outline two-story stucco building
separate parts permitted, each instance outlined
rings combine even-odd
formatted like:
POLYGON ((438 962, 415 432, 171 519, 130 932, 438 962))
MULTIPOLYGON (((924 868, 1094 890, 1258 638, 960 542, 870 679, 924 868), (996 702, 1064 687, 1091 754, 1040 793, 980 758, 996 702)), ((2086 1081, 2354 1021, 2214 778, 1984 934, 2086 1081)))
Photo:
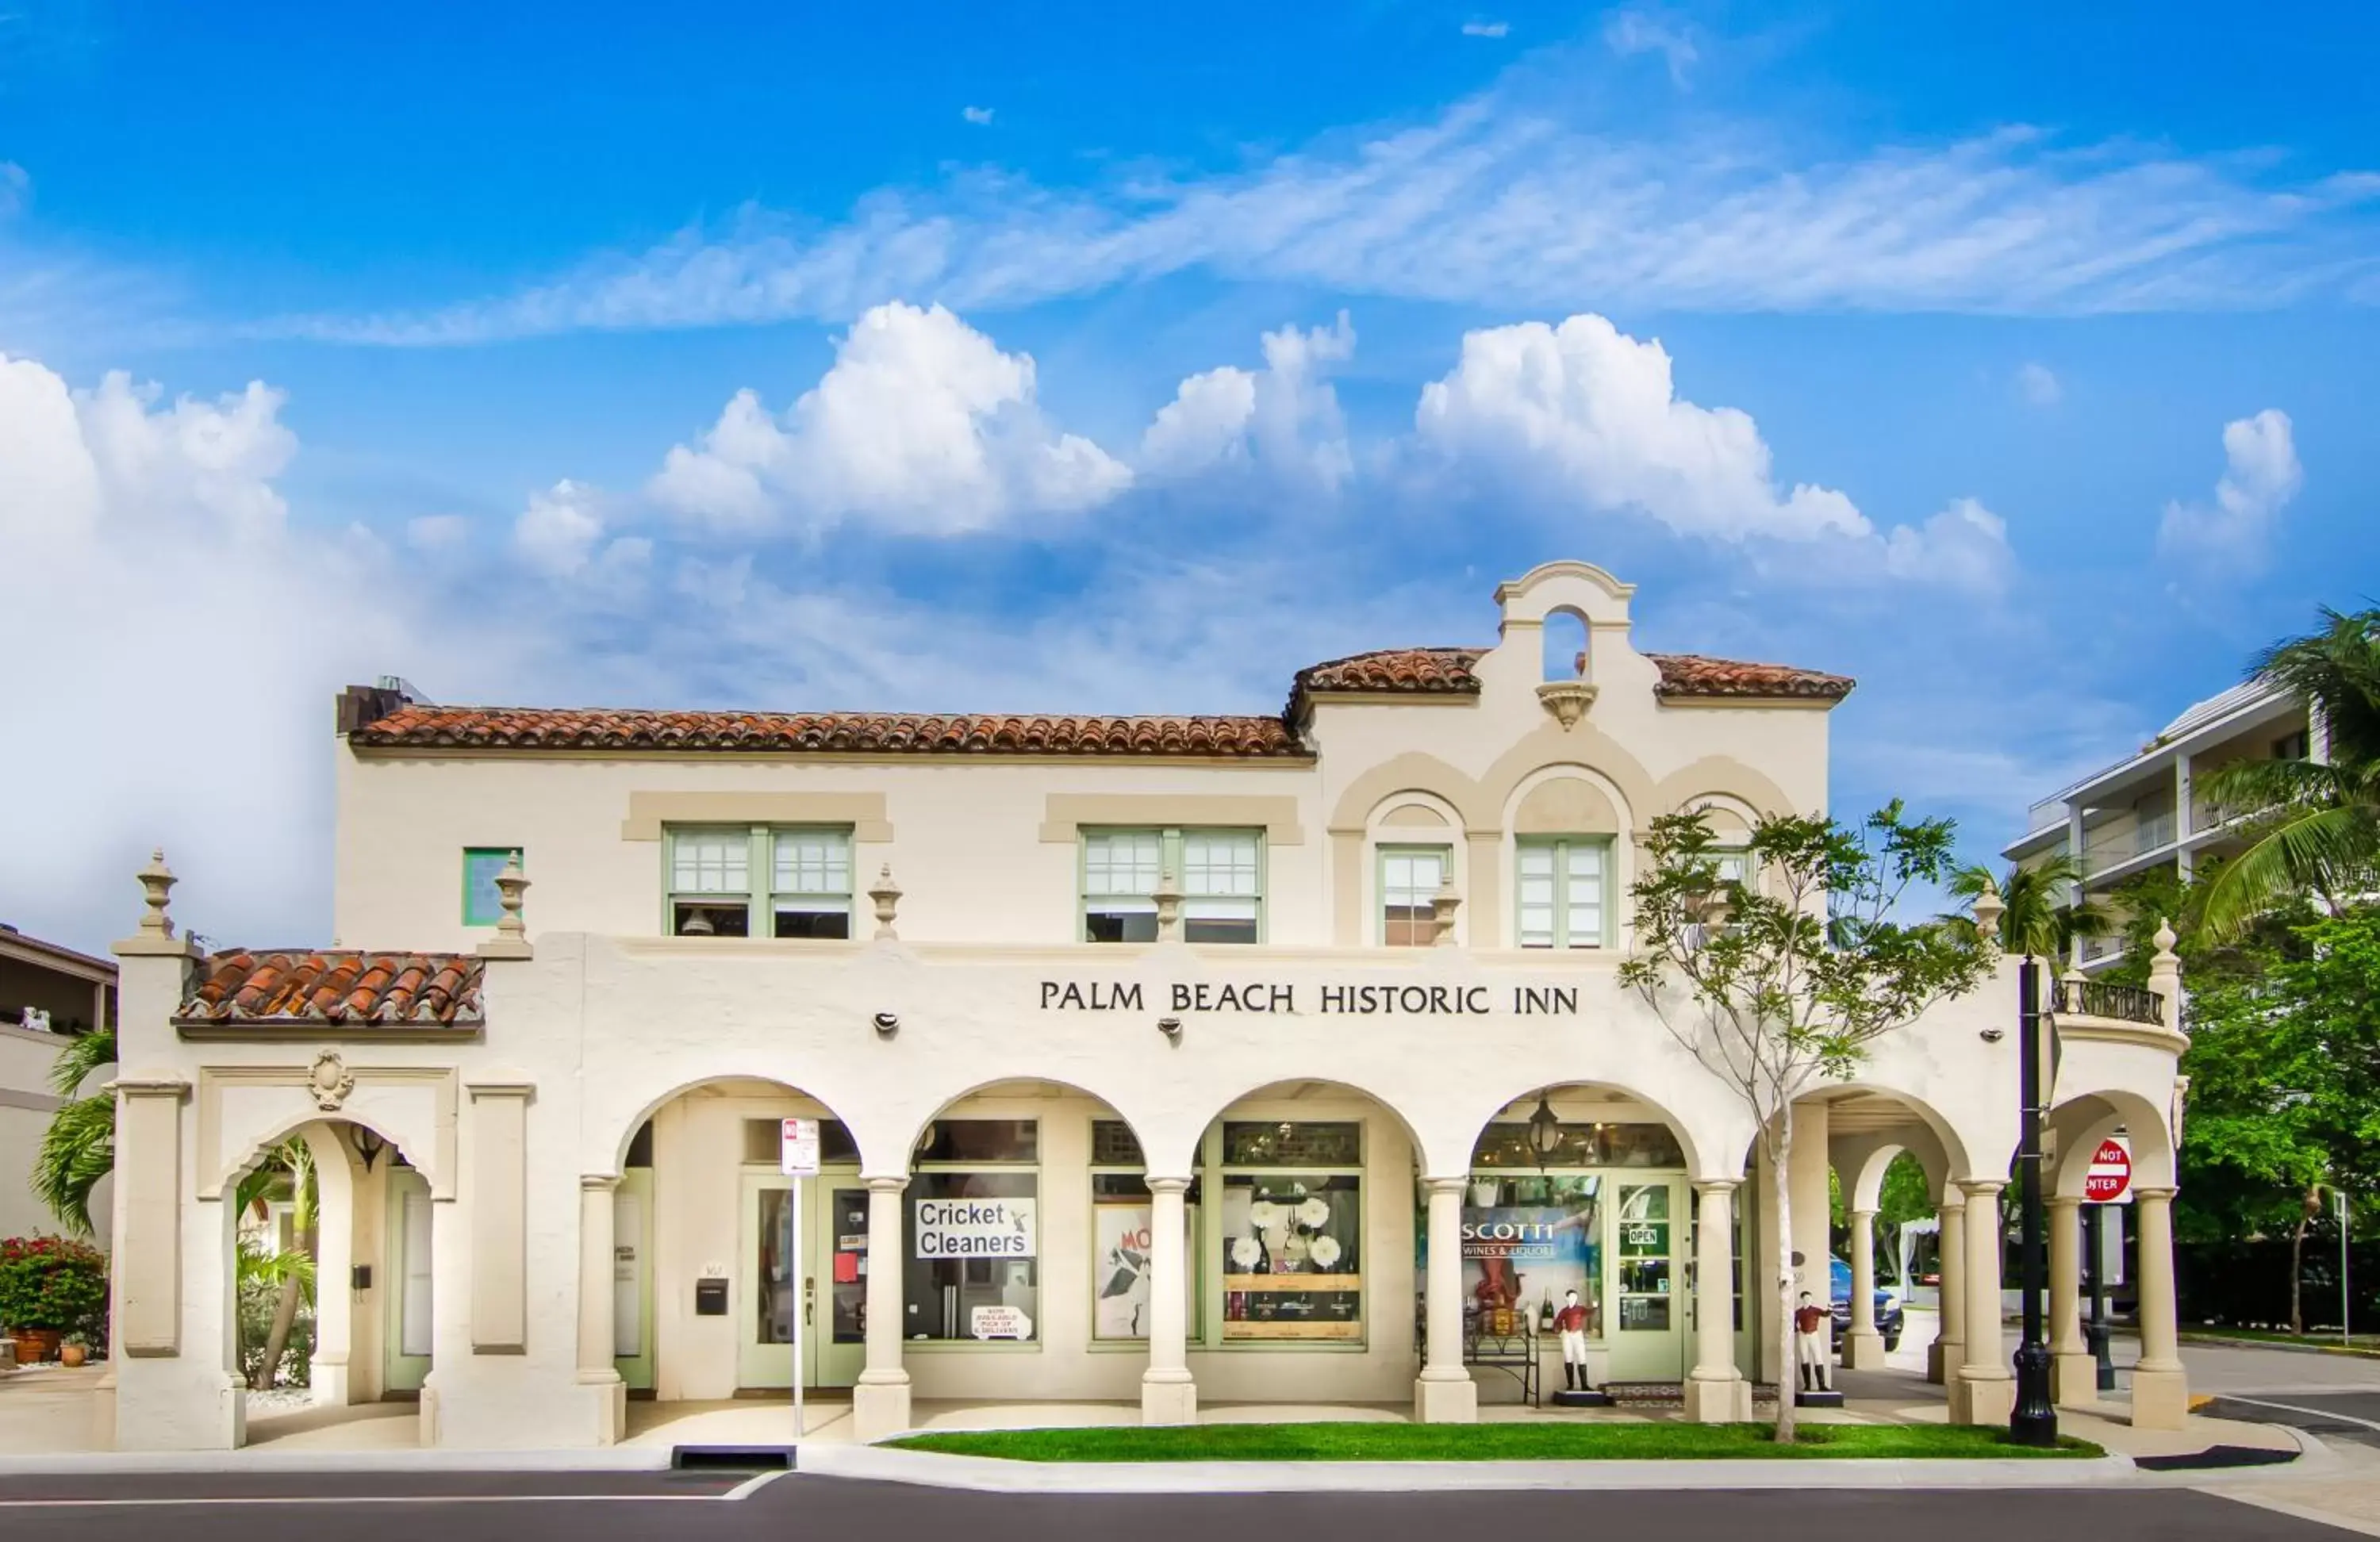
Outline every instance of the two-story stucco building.
MULTIPOLYGON (((1828 716, 1852 682, 1799 669, 1636 650, 1626 586, 1586 564, 1556 563, 1501 588, 1495 646, 1389 650, 1305 669, 1278 716, 1099 718, 449 708, 359 686, 339 702, 334 948, 317 953, 195 953, 173 932, 162 865, 124 961, 113 1439, 126 1448, 234 1446, 243 1439, 244 1394, 225 1366, 230 1185, 270 1143, 298 1132, 315 1149, 323 1189, 316 1386, 332 1402, 418 1396, 425 1444, 552 1447, 617 1440, 629 1397, 693 1402, 801 1384, 850 1402, 863 1438, 907 1427, 915 1399, 1107 1402, 1169 1422, 1217 1402, 1411 1401, 1418 1417, 1457 1420, 1517 1390, 1516 1354, 1562 1378, 1547 1316, 1572 1288, 1587 1306, 1595 1381, 1679 1383, 1695 1417, 1745 1417, 1780 1342, 1757 1259, 1776 1256, 1744 1108, 1618 982, 1643 834, 1660 812, 1705 807, 1722 832, 1827 804, 1828 716), (785 1119, 821 1121, 820 1176, 780 1172, 785 1119), (1548 622, 1584 628, 1578 673, 1548 679, 1548 622)), ((1824 1292, 1829 1160, 1856 1208, 1873 1209, 1885 1161, 1909 1149, 1940 1188, 1952 1247, 1940 1366, 1960 1417, 2005 1416, 2010 1374, 1996 1332, 1961 1333, 1959 1302, 1999 1300, 1998 1213, 2018 1119, 2011 965, 1986 991, 1938 1009, 1799 1111, 1793 1241, 1824 1292)), ((2066 1151, 2127 1125, 2140 1160, 2143 1245, 2161 1256, 2180 1039, 2164 1007, 2137 1020, 2065 1019, 2058 1116, 2066 1151)), ((2143 1418, 2180 1418, 2168 1276, 2145 1257, 2143 1418)), ((2073 1305, 2075 1165, 2058 1170, 2062 1352, 2082 1356, 2073 1305)), ((1846 1357, 1881 1358, 1862 1287, 1846 1357)))

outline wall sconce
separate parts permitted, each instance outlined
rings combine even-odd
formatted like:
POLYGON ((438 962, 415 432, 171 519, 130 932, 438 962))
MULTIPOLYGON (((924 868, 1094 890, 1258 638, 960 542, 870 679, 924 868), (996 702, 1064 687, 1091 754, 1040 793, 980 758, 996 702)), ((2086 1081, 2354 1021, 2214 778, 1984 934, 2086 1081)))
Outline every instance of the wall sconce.
POLYGON ((377 1134, 362 1124, 351 1123, 349 1127, 354 1147, 367 1172, 370 1172, 378 1156, 385 1149, 386 1142, 377 1134))
POLYGON ((2004 1037, 2004 1030, 1998 1027, 1987 1027, 1980 1031, 1980 1037, 1986 1044, 1995 1044, 2001 1041, 2004 1037))
POLYGON ((873 1014, 872 1024, 877 1033, 881 1037, 889 1038, 896 1032, 899 1026, 899 1018, 895 1013, 889 1011, 880 1011, 873 1014))
POLYGON ((1183 1020, 1176 1016, 1160 1018, 1157 1025, 1160 1032, 1172 1040, 1178 1040, 1183 1029, 1183 1020))

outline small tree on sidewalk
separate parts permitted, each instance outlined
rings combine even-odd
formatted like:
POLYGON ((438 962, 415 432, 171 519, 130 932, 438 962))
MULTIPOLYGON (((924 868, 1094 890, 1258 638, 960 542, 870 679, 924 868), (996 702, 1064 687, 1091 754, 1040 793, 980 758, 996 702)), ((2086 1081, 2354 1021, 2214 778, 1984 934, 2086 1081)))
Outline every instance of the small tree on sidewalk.
MULTIPOLYGON (((1647 843, 1647 869, 1633 885, 1636 949, 1622 966, 1621 979, 1640 990, 1670 1032, 1706 1068, 1736 1089, 1757 1123, 1769 1168, 1779 1245, 1774 1281, 1780 1325, 1789 1334, 1796 1304, 1789 1187, 1793 1102, 1823 1079, 1848 1077, 1877 1039, 1911 1023, 1937 1002, 1974 990, 1992 967, 1994 950, 1971 926, 1933 918, 1905 923, 1895 918, 1903 895, 1914 885, 1938 886, 1953 870, 1950 820, 1909 820, 1898 800, 1853 829, 1821 817, 1776 816, 1761 819, 1745 844, 1742 879, 1722 876, 1718 842, 1705 812, 1658 816, 1647 843)), ((1776 1439, 1790 1443, 1796 1428, 1792 1389, 1780 1383, 1776 1439)), ((1789 1351, 1779 1383, 1791 1378, 1789 1351)))

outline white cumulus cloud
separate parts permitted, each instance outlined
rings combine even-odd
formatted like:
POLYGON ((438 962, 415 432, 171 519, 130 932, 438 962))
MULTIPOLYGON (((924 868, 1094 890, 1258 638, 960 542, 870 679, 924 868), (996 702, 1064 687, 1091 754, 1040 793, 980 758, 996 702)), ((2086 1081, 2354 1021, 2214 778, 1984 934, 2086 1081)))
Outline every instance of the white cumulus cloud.
POLYGON ((1467 333, 1454 371, 1423 388, 1416 414, 1416 432, 1423 444, 1488 475, 1515 480, 1551 504, 1588 513, 1636 508, 1682 534, 1733 539, 1755 535, 1804 540, 1828 532, 1866 536, 1872 526, 1840 492, 1805 484, 1781 490, 1773 478, 1770 451, 1750 415, 1731 407, 1704 407, 1676 395, 1670 358, 1658 342, 1633 339, 1600 315, 1584 312, 1555 325, 1532 322, 1467 333))
POLYGON ((2046 367, 2037 362, 2027 362, 2019 369, 2016 379, 2019 391, 2026 402, 2033 406, 2045 407, 2056 405, 2062 399, 2062 385, 2057 375, 2046 367))
POLYGON ((2004 591, 2014 571, 2014 558, 2007 541, 2005 521, 1973 497, 1960 497, 1920 527, 1896 526, 1883 539, 1886 572, 1893 577, 1985 593, 2004 591))
POLYGON ((729 528, 819 530, 849 521, 900 534, 944 536, 988 530, 1030 516, 1063 515, 1101 504, 1130 482, 1130 470, 1087 438, 1056 430, 1038 405, 1035 365, 1029 355, 1007 353, 945 309, 892 302, 867 310, 842 341, 831 369, 779 419, 749 391, 739 392, 698 446, 674 446, 648 489, 657 502, 689 518, 729 528))
POLYGON ((1162 476, 1184 477, 1220 466, 1258 465, 1295 480, 1335 489, 1354 469, 1342 415, 1327 376, 1330 367, 1352 358, 1356 335, 1343 310, 1330 328, 1284 328, 1262 334, 1263 369, 1253 371, 1228 365, 1185 378, 1172 401, 1160 408, 1143 437, 1138 462, 1145 471, 1162 476))
POLYGON ((2171 501, 2165 508, 2157 537, 2160 554, 2209 565, 2234 564, 2259 569, 2266 560, 2270 534, 2280 510, 2295 497, 2302 483, 2302 469, 2294 448, 2292 424, 2287 413, 2269 407, 2251 417, 2228 422, 2222 433, 2228 468, 2216 486, 2212 504, 2171 501))
POLYGON ((1609 14, 1602 31, 1607 45, 1616 54, 1625 56, 1652 53, 1662 55, 1673 83, 1683 87, 1687 69, 1700 57, 1688 28, 1653 9, 1629 6, 1609 14))

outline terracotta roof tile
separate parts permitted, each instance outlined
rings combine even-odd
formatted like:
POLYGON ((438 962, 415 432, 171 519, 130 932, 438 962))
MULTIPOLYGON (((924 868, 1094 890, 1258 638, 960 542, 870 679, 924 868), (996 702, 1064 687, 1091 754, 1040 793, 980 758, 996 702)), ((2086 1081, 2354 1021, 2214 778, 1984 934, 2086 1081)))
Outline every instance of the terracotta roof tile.
POLYGON ((371 747, 734 751, 947 755, 1024 754, 1075 756, 1301 757, 1307 753, 1281 718, 1269 716, 1107 716, 753 712, 439 707, 409 703, 351 732, 350 743, 371 747))
POLYGON ((1312 665, 1297 673, 1293 685, 1293 702, 1312 692, 1391 692, 1478 694, 1481 686, 1473 669, 1486 650, 1478 648, 1409 648, 1375 650, 1312 665))
POLYGON ((176 1013, 178 1022, 206 1024, 270 1023, 473 1027, 483 1022, 481 997, 482 961, 469 954, 238 950, 210 954, 199 965, 197 985, 176 1013))
POLYGON ((1655 654, 1645 655, 1658 665, 1661 676, 1655 691, 1658 697, 1731 697, 1772 699, 1799 698, 1840 701, 1856 685, 1851 677, 1773 663, 1729 661, 1694 654, 1655 654))

